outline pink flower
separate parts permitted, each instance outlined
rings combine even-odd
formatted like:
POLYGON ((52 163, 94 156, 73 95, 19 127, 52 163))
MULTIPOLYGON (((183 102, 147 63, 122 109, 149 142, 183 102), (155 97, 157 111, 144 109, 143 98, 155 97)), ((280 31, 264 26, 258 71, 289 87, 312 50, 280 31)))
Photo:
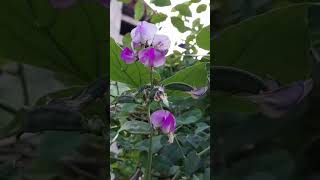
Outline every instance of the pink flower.
POLYGON ((164 110, 159 110, 152 113, 151 118, 151 122, 154 128, 156 128, 160 127, 162 131, 163 132, 167 134, 174 133, 174 132, 176 128, 176 121, 174 116, 171 112, 164 110))
POLYGON ((143 64, 148 67, 158 67, 164 65, 166 59, 164 54, 154 48, 150 47, 142 50, 138 52, 139 61, 143 64))
POLYGON ((127 47, 123 49, 121 53, 121 58, 126 64, 130 64, 135 62, 136 59, 134 51, 127 47))

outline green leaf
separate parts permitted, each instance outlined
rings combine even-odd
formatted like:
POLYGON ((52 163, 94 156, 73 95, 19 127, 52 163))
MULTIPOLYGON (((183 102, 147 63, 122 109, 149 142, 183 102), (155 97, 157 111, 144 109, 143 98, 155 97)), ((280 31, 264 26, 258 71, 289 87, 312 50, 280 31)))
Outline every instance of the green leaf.
POLYGON ((171 5, 171 1, 169 0, 151 0, 151 3, 156 4, 154 5, 162 7, 166 6, 170 6, 171 5))
POLYGON ((122 42, 124 47, 131 47, 131 43, 132 39, 130 33, 127 33, 127 34, 123 36, 122 42))
POLYGON ((173 26, 177 28, 179 32, 183 33, 187 31, 188 29, 184 24, 184 22, 181 18, 177 17, 171 17, 171 22, 173 25, 173 26))
POLYGON ((186 156, 188 157, 184 160, 185 172, 189 175, 193 174, 199 167, 200 165, 200 158, 197 154, 196 151, 192 151, 186 156))
MULTIPOLYGON (((138 87, 146 84, 150 82, 150 70, 137 61, 133 64, 125 64, 120 58, 121 49, 111 37, 110 39, 110 80, 116 81, 128 84, 134 87, 138 87)), ((160 78, 158 74, 154 74, 155 79, 156 78, 160 78)))
POLYGON ((245 70, 263 77, 268 74, 282 83, 289 83, 298 80, 304 79, 310 76, 311 70, 311 63, 306 52, 308 51, 310 43, 306 18, 307 9, 308 5, 296 5, 271 11, 262 15, 251 18, 227 29, 220 33, 218 38, 213 39, 213 45, 215 48, 215 65, 232 66, 245 70))
POLYGON ((192 66, 186 68, 179 71, 174 75, 162 81, 162 84, 166 85, 167 84, 176 82, 180 83, 184 83, 189 85, 193 87, 203 87, 207 86, 208 80, 208 76, 206 68, 206 63, 197 63, 192 66), (197 74, 196 75, 196 76, 193 75, 197 74))
POLYGON ((181 116, 177 117, 177 123, 180 124, 189 124, 194 123, 200 120, 202 116, 202 111, 199 109, 194 109, 189 111, 188 111, 182 114, 181 116))
POLYGON ((82 3, 78 3, 74 7, 60 13, 49 4, 49 1, 32 1, 4 0, 0 8, 0 24, 2 28, 0 30, 0 56, 15 61, 45 68, 55 71, 64 73, 76 77, 84 82, 92 81, 101 75, 106 73, 106 51, 107 45, 105 41, 107 38, 107 25, 108 21, 106 17, 105 8, 94 2, 82 3), (18 15, 11 15, 13 13, 18 15))
POLYGON ((148 123, 140 121, 127 121, 126 123, 122 125, 118 132, 125 131, 127 131, 132 134, 150 134, 150 125, 148 123))
POLYGON ((193 21, 192 26, 193 28, 197 27, 201 27, 202 26, 200 22, 201 19, 199 18, 197 18, 193 21))
POLYGON ((196 10, 197 13, 200 13, 206 11, 207 5, 206 4, 202 4, 198 6, 196 10))
POLYGON ((197 36, 196 39, 197 45, 201 48, 206 50, 210 50, 210 26, 207 26, 202 29, 201 30, 197 36))
POLYGON ((138 0, 135 5, 134 9, 135 15, 134 13, 134 18, 139 21, 143 16, 145 11, 145 8, 143 0, 138 0))
POLYGON ((167 19, 167 15, 163 13, 158 13, 153 15, 152 14, 151 22, 155 24, 158 23, 165 21, 167 19))
POLYGON ((190 9, 188 4, 186 3, 181 3, 183 4, 179 4, 174 7, 174 9, 178 11, 181 15, 189 17, 193 16, 192 15, 192 13, 190 9))
MULTIPOLYGON (((152 151, 153 153, 157 153, 163 146, 162 142, 161 144, 161 140, 164 136, 162 135, 158 135, 160 136, 153 136, 152 139, 152 151)), ((142 151, 147 151, 149 150, 149 146, 150 140, 148 139, 144 139, 146 140, 141 141, 136 144, 135 145, 135 149, 142 151)))

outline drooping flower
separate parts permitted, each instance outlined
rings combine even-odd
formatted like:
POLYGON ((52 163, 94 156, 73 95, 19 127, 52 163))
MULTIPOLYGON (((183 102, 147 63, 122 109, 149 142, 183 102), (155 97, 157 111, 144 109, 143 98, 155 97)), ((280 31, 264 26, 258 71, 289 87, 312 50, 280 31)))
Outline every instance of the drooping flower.
POLYGON ((168 51, 170 47, 171 42, 168 37, 169 36, 163 35, 155 35, 153 40, 152 42, 152 46, 156 49, 163 53, 164 54, 166 54, 168 51))
POLYGON ((134 62, 135 62, 136 59, 134 51, 129 48, 128 49, 127 47, 123 49, 121 53, 121 58, 126 64, 130 64, 134 62))
POLYGON ((152 42, 155 35, 157 31, 157 27, 153 24, 149 23, 145 21, 141 21, 140 24, 131 31, 131 36, 133 43, 138 44, 142 44, 151 45, 152 42))
POLYGON ((165 55, 159 51, 152 47, 141 50, 138 54, 139 60, 142 64, 143 64, 148 67, 157 67, 161 66, 165 64, 165 55))
POLYGON ((207 92, 208 88, 209 87, 203 87, 201 88, 195 88, 191 91, 190 92, 191 96, 195 99, 199 99, 200 97, 205 96, 203 95, 207 92))
POLYGON ((151 118, 151 122, 153 126, 153 128, 158 128, 160 127, 163 133, 169 134, 170 133, 174 133, 176 126, 176 121, 174 115, 170 112, 166 110, 160 110, 153 112, 150 118, 151 118))
POLYGON ((49 0, 49 1, 54 8, 63 9, 63 8, 67 8, 71 6, 77 2, 77 0, 49 0))
POLYGON ((313 81, 314 80, 310 79, 308 80, 295 82, 289 85, 282 87, 277 88, 267 92, 263 92, 257 95, 245 96, 241 98, 243 98, 252 102, 258 105, 260 109, 261 112, 265 115, 271 118, 278 118, 284 115, 295 107, 309 94, 312 89, 313 85, 313 81))

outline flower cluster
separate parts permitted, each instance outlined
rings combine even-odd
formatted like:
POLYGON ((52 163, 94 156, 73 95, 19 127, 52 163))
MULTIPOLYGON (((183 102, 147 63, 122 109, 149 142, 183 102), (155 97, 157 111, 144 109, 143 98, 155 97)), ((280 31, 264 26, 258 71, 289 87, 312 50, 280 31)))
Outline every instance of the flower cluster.
POLYGON ((169 39, 166 35, 160 35, 156 34, 158 28, 153 24, 149 23, 143 20, 138 26, 131 31, 131 37, 132 39, 131 48, 125 47, 121 53, 121 59, 127 64, 133 63, 138 60, 143 64, 148 67, 159 67, 165 64, 165 60, 166 60, 165 56, 167 53, 171 43, 169 39))

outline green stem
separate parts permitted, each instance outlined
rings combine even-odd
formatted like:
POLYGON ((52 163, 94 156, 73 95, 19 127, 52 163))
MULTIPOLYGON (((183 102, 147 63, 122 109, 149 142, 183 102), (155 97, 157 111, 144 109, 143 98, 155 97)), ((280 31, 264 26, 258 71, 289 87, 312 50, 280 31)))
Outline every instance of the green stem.
POLYGON ((151 180, 151 176, 152 162, 152 144, 153 130, 150 118, 150 104, 148 104, 148 117, 150 124, 151 128, 150 139, 149 143, 148 158, 148 164, 146 172, 146 180, 151 180))
MULTIPOLYGON (((148 155, 148 165, 146 171, 146 180, 151 180, 152 161, 153 154, 152 153, 152 144, 153 130, 151 121, 150 116, 150 103, 149 101, 147 105, 148 107, 148 117, 151 129, 150 136, 149 146, 148 155)), ((153 74, 152 70, 153 70, 151 66, 150 72, 150 76, 151 90, 153 87, 153 74)))
POLYGON ((200 156, 201 156, 210 150, 210 146, 208 147, 202 151, 197 154, 200 156))

